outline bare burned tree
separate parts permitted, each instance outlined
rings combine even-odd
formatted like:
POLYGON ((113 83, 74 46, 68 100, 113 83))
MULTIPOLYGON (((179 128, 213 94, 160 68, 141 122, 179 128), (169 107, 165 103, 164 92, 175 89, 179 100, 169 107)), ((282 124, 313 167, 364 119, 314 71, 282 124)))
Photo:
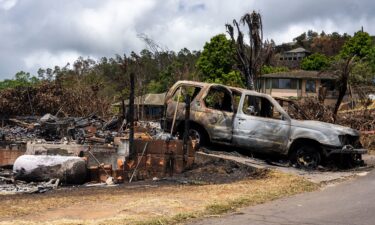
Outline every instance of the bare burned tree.
POLYGON ((159 44, 154 40, 147 35, 148 34, 143 33, 139 33, 138 35, 137 33, 137 37, 143 41, 144 41, 148 49, 155 54, 158 54, 162 52, 167 52, 169 51, 167 47, 163 46, 162 46, 159 44))
POLYGON ((241 73, 245 79, 246 87, 251 90, 255 90, 256 86, 255 85, 258 75, 259 76, 261 67, 264 61, 264 58, 271 58, 262 56, 269 55, 272 49, 271 45, 268 41, 266 46, 263 42, 263 28, 261 14, 254 11, 250 14, 250 13, 245 14, 241 19, 240 22, 243 26, 247 25, 249 32, 249 40, 250 42, 248 46, 244 43, 244 35, 240 28, 239 23, 235 20, 233 20, 233 26, 229 24, 226 24, 227 31, 235 45, 236 51, 236 56, 237 66, 241 73), (234 29, 236 29, 237 34, 237 38, 235 38, 235 33, 234 29))
POLYGON ((342 101, 347 91, 348 87, 349 78, 352 67, 353 61, 355 57, 356 56, 353 56, 345 60, 342 60, 336 63, 333 67, 337 67, 336 68, 334 72, 338 77, 338 83, 339 93, 334 109, 333 113, 334 115, 334 121, 336 121, 337 113, 341 104, 342 101))

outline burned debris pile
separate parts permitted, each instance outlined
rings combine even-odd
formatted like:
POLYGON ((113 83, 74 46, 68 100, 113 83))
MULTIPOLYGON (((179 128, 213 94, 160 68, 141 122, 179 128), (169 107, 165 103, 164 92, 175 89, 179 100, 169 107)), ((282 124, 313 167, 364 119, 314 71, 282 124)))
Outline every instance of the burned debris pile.
POLYGON ((344 112, 339 113, 337 123, 341 125, 347 126, 362 131, 375 131, 375 109, 366 109, 362 110, 359 110, 344 112))
POLYGON ((235 161, 227 160, 221 158, 209 157, 201 155, 197 155, 196 162, 192 167, 192 168, 184 173, 177 175, 177 178, 186 182, 194 182, 200 184, 207 184, 205 183, 215 184, 228 183, 238 181, 250 177, 254 179, 261 178, 267 174, 267 170, 256 169, 247 165, 236 162, 235 161))
POLYGON ((315 120, 330 123, 335 123, 344 126, 350 127, 357 130, 361 131, 361 142, 363 146, 371 151, 375 150, 375 102, 367 100, 369 99, 362 100, 363 107, 358 109, 348 110, 343 110, 338 113, 335 121, 332 107, 330 107, 322 103, 316 98, 306 98, 301 101, 297 101, 282 99, 276 99, 281 103, 283 107, 293 118, 303 120, 315 120))
MULTIPOLYGON (((46 182, 28 182, 17 180, 15 180, 11 178, 0 177, 0 195, 9 195, 27 193, 27 194, 38 193, 44 193, 44 192, 58 188, 60 181, 57 179, 51 179, 50 181, 46 182)), ((1 171, 0 169, 0 173, 1 175, 1 171)))
POLYGON ((361 131, 375 131, 375 109, 368 109, 364 108, 359 110, 344 110, 338 113, 336 117, 336 122, 332 107, 329 106, 322 103, 316 98, 306 98, 301 101, 297 101, 282 99, 277 99, 288 113, 291 116, 295 119, 306 120, 315 120, 330 123, 334 123, 352 128, 361 131))
POLYGON ((8 162, 2 162, 1 166, 13 164, 13 170, 6 170, 8 176, 0 181, 0 190, 4 193, 32 193, 52 189, 61 184, 106 183, 110 185, 127 181, 134 181, 171 176, 182 173, 191 167, 194 163, 195 147, 194 143, 189 140, 185 146, 183 141, 161 130, 159 122, 136 122, 134 128, 134 138, 133 142, 134 152, 129 151, 130 142, 128 125, 117 117, 105 120, 95 115, 84 117, 57 117, 47 113, 42 117, 18 117, 4 121, 4 125, 0 130, 4 147, 2 152, 17 152, 9 146, 16 144, 23 146, 19 157, 8 158, 8 162))
POLYGON ((42 193, 57 188, 60 182, 58 179, 52 179, 46 182, 28 182, 30 183, 23 181, 14 179, 13 173, 12 170, 1 168, 0 169, 0 195, 8 195, 24 193, 42 193))
POLYGON ((42 117, 19 117, 6 120, 2 120, 4 124, 0 131, 1 138, 3 142, 12 142, 25 143, 28 141, 38 139, 43 139, 47 141, 59 141, 64 138, 70 141, 71 140, 76 141, 79 143, 94 142, 109 143, 114 140, 112 136, 117 135, 117 132, 113 131, 117 126, 119 121, 117 117, 113 118, 108 122, 93 114, 86 117, 65 117, 61 118, 48 114, 47 114, 42 117))

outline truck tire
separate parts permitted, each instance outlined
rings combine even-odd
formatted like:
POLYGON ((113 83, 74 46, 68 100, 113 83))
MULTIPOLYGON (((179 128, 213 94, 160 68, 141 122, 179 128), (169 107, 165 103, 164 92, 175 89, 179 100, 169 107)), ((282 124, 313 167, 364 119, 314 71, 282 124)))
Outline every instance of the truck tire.
POLYGON ((191 140, 195 140, 197 142, 197 146, 199 147, 207 145, 209 143, 208 136, 205 131, 201 128, 197 126, 192 126, 189 130, 189 135, 191 139, 191 140))
POLYGON ((291 161, 296 167, 308 170, 312 170, 316 169, 319 165, 321 161, 321 154, 319 150, 314 146, 306 145, 302 145, 295 150, 291 156, 291 161))

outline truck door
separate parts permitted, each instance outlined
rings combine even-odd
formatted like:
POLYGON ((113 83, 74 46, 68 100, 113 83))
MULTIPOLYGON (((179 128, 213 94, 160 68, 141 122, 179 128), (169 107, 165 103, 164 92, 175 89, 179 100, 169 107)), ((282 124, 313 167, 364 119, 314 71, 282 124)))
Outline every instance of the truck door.
POLYGON ((234 121, 233 140, 235 144, 241 147, 267 152, 277 152, 282 153, 286 150, 290 129, 290 119, 284 112, 280 112, 276 106, 275 108, 276 101, 274 103, 265 97, 249 95, 250 94, 244 94, 241 100, 239 108, 234 121))
POLYGON ((215 85, 210 87, 206 94, 203 98, 203 103, 206 105, 203 108, 202 116, 204 119, 204 124, 206 129, 210 136, 212 141, 221 142, 232 142, 232 131, 234 110, 233 105, 233 100, 231 91, 227 88, 223 86, 219 85, 215 85))

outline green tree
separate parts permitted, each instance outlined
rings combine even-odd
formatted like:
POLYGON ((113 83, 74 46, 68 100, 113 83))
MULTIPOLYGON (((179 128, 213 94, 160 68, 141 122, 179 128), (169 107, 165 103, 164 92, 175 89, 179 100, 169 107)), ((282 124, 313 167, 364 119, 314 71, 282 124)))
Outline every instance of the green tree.
POLYGON ((353 82, 358 83, 368 79, 374 71, 368 71, 372 68, 365 62, 370 62, 373 54, 374 48, 371 36, 367 33, 362 31, 358 31, 355 35, 346 42, 343 47, 339 54, 333 62, 332 65, 333 70, 338 74, 338 84, 339 94, 334 109, 335 120, 339 108, 348 88, 348 83, 353 82))
POLYGON ((375 79, 375 74, 373 68, 372 68, 374 65, 367 61, 359 61, 354 64, 349 78, 349 82, 350 84, 359 85, 372 85, 375 79))
POLYGON ((330 64, 330 59, 326 56, 322 54, 318 53, 315 53, 303 59, 301 63, 301 69, 306 70, 318 71, 323 70, 328 68, 330 64))
POLYGON ((2 81, 0 81, 0 90, 9 88, 24 87, 28 87, 33 86, 39 83, 39 79, 34 76, 31 76, 30 73, 22 71, 16 73, 14 79, 6 79, 2 81))
POLYGON ((219 78, 219 77, 214 80, 206 80, 206 82, 209 82, 221 84, 238 87, 245 88, 243 77, 239 71, 236 71, 232 70, 232 71, 226 74, 223 74, 223 76, 219 78))
POLYGON ((349 58, 353 56, 355 56, 359 58, 363 58, 370 54, 372 50, 373 46, 373 42, 371 37, 367 32, 359 31, 360 32, 356 32, 354 36, 347 41, 344 45, 339 55, 343 58, 349 58))
POLYGON ((232 76, 236 77, 236 73, 233 73, 233 67, 235 63, 234 58, 235 50, 230 40, 228 40, 224 34, 220 34, 211 38, 210 42, 207 42, 204 46, 203 52, 201 54, 196 64, 197 67, 201 73, 204 81, 213 82, 226 82, 228 77, 232 76))
POLYGON ((367 62, 368 62, 370 67, 371 67, 372 72, 375 73, 375 46, 373 46, 370 50, 368 55, 366 57, 367 62))

